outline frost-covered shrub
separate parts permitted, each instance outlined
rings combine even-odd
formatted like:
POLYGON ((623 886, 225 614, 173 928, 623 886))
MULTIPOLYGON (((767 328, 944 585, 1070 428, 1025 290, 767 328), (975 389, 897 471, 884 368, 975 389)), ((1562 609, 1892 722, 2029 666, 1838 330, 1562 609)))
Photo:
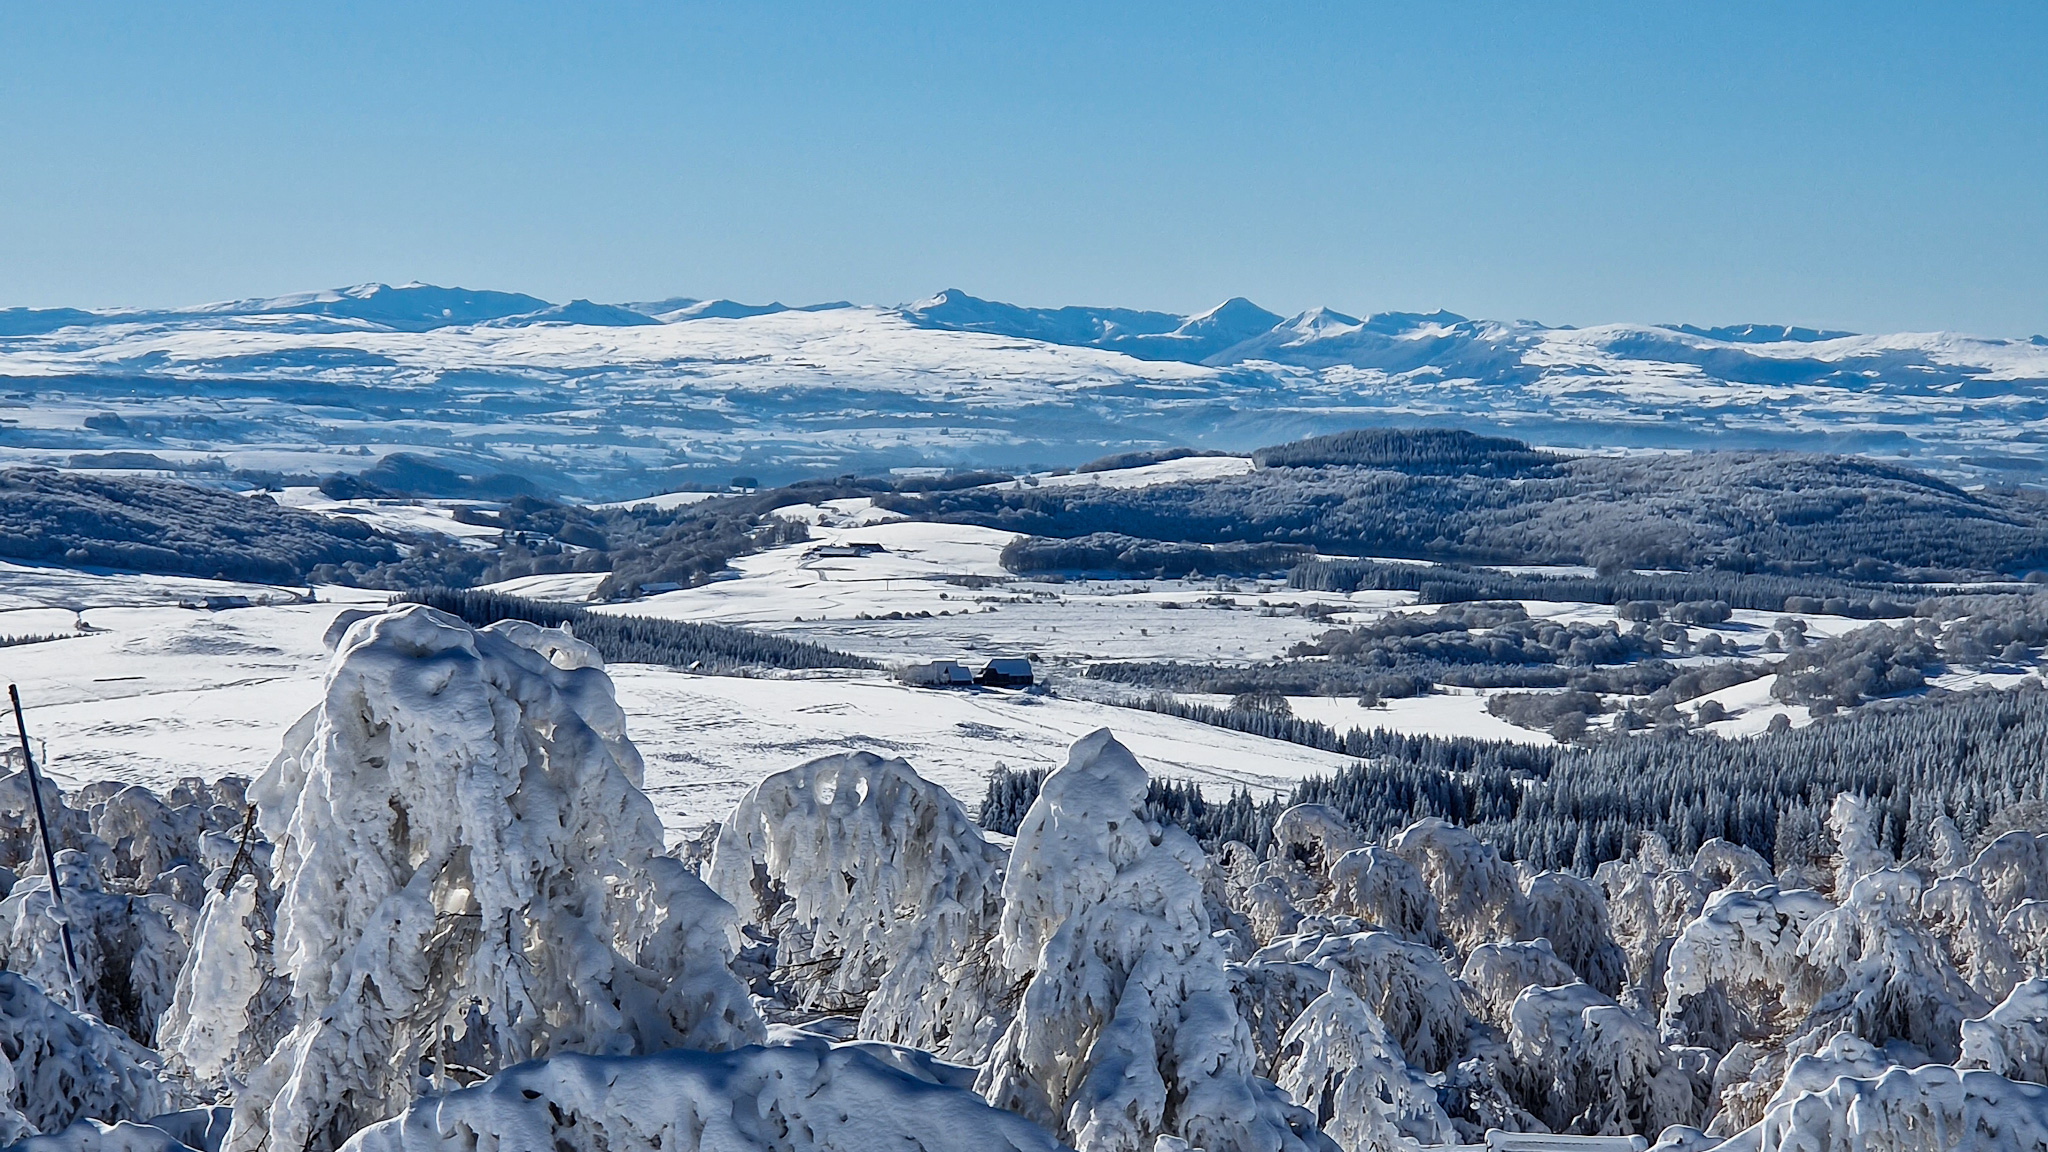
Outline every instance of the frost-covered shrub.
POLYGON ((1407 1063, 1399 1046, 1377 1016, 1353 991, 1342 972, 1331 974, 1328 990, 1311 1003, 1285 1034, 1285 1055, 1277 1082, 1298 1103, 1314 1113, 1322 1131, 1347 1152, 1371 1152, 1398 1147, 1404 1139, 1426 1145, 1457 1141, 1457 1132, 1438 1103, 1431 1083, 1407 1063))
MULTIPOLYGON (((146 1045, 155 1043, 158 1019, 171 1000, 193 928, 194 914, 189 907, 165 895, 132 896, 103 890, 99 872, 85 854, 68 848, 56 855, 79 973, 79 984, 87 1010, 146 1045)), ((61 996, 68 996, 69 974, 60 927, 52 916, 48 876, 39 875, 23 880, 0 905, 0 963, 61 996)))
POLYGON ((1944 1061, 1956 1059, 1962 1019, 1985 1014, 1990 1005, 1957 972, 1938 943, 1918 919, 1922 885, 1917 875, 1889 868, 1856 879, 1842 905, 1813 919, 1800 934, 1789 997, 1811 1007, 1803 1030, 1821 1036, 1844 1030, 1876 1045, 1901 1039, 1944 1061))
POLYGON ((1864 798, 1845 793, 1836 796, 1829 814, 1829 825, 1838 842, 1838 859, 1835 873, 1834 890, 1838 897, 1849 892, 1853 884, 1863 876, 1896 866, 1894 858, 1880 843, 1878 815, 1864 798))
POLYGON ((0 971, 0 1093, 0 1138, 9 1141, 37 1132, 55 1132, 84 1117, 110 1122, 145 1119, 172 1110, 180 1102, 159 1078, 156 1057, 120 1031, 88 1016, 75 1015, 18 973, 0 971))
POLYGON ((951 794, 918 776, 907 762, 861 752, 825 757, 768 777, 746 793, 721 827, 704 879, 748 921, 765 926, 776 935, 778 964, 798 1006, 858 1010, 864 1004, 862 1035, 929 1048, 951 1058, 982 1059, 1001 1024, 986 948, 1000 921, 1004 850, 988 842, 951 794))
POLYGON ((1894 1066, 1874 1077, 1840 1076, 1821 1087, 1774 1104, 1758 1126, 1754 1147, 1764 1152, 1963 1152, 2041 1152, 2048 1149, 2048 1086, 2005 1079, 1985 1070, 1961 1071, 1939 1064, 1912 1068, 1894 1066))
POLYGON ((1567 985, 1578 979, 1572 969, 1556 956, 1548 940, 1540 938, 1529 942, 1507 942, 1482 945, 1472 950, 1459 977, 1485 1018, 1498 1027, 1506 1027, 1510 1008, 1523 990, 1531 987, 1567 985))
POLYGON ((1725 1053, 1737 1040, 1762 1038, 1777 1032, 1785 1006, 1785 994, 1794 977, 1801 933, 1831 908, 1816 892, 1767 887, 1755 890, 1725 890, 1716 894, 1671 945, 1665 979, 1661 1030, 1671 1042, 1706 1046, 1725 1053))
POLYGON ((1416 867, 1389 849, 1370 845, 1343 853, 1331 864, 1329 906, 1332 912, 1353 916, 1407 940, 1435 947, 1442 943, 1434 900, 1416 867))
POLYGON ((1980 995, 1989 1001, 2000 1000, 2024 975, 1986 895, 1976 883, 1961 875, 1948 875, 1932 883, 1920 899, 1920 918, 1942 946, 1949 961, 1980 995))
POLYGON ((1463 829, 1434 817, 1411 824, 1394 840, 1391 850, 1416 868, 1436 902, 1441 930, 1463 952, 1484 943, 1522 938, 1527 905, 1513 868, 1501 859, 1496 849, 1463 829))
POLYGON ((2020 982, 2003 1001, 1982 1017, 1963 1021, 1961 1028, 1959 1067, 1985 1068, 2006 1078, 2048 1083, 2048 980, 2036 978, 2020 982))
POLYGON ((2024 901, 2048 898, 2048 833, 2038 834, 2025 831, 2013 831, 2000 836, 1984 848, 1965 871, 1969 878, 1982 888, 1994 911, 2001 919, 2024 901))
POLYGON ((1589 985, 1578 983, 1560 987, 1532 987, 1522 992, 1510 1010, 1508 1036, 1515 1067, 1515 1080, 1524 1105, 1554 1131, 1587 1134, 1657 1133, 1669 1125, 1696 1123, 1704 1107, 1708 1084, 1677 1063, 1653 1030, 1589 985))
POLYGON ((681 1050, 634 1057, 566 1055, 505 1070, 472 1087, 422 1100, 404 1113, 357 1133, 345 1147, 353 1152, 438 1152, 455 1147, 548 1150, 552 1152, 851 1152, 870 1149, 958 1149, 976 1152, 1061 1152, 1058 1140, 1023 1118, 991 1107, 970 1092, 915 1074, 914 1065, 886 1062, 859 1046, 809 1042, 715 1053, 681 1050))
POLYGON ((1585 982, 1611 996, 1618 992, 1626 975, 1627 957, 1611 938, 1607 909, 1598 889, 1584 879, 1564 872, 1543 872, 1530 879, 1526 886, 1522 929, 1525 934, 1546 937, 1557 956, 1572 967, 1585 982))
POLYGON ((1104 729, 1077 741, 1064 767, 1048 776, 1017 834, 1006 883, 998 956, 1025 983, 1021 1002, 976 1085, 992 1103, 1036 1121, 1082 1152, 1149 1152, 1161 1136, 1179 1137, 1195 1147, 1293 1150, 1329 1147, 1310 1119, 1272 1085, 1253 1077, 1251 1036, 1237 1010, 1203 897, 1201 849, 1179 828, 1150 826, 1141 816, 1148 778, 1136 759, 1104 729))
POLYGON ((190 961, 180 973, 173 997, 160 1022, 158 1042, 169 1069, 194 1085, 204 1095, 216 1098, 232 1083, 244 1083, 297 1022, 289 983, 276 972, 270 944, 277 897, 256 875, 244 875, 224 891, 214 885, 200 911, 193 933, 190 961))
POLYGON ((471 627, 434 609, 409 606, 357 622, 340 642, 319 708, 292 729, 284 750, 254 789, 278 884, 274 963, 291 982, 296 1025, 239 1095, 227 1147, 292 1152, 333 1147, 360 1127, 398 1112, 424 1091, 525 1060, 572 1051, 627 1054, 677 1047, 727 1048, 761 1035, 758 1018, 728 966, 736 928, 733 910, 663 851, 663 835, 602 671, 559 644, 565 667, 549 661, 536 637, 471 627))
MULTIPOLYGON (((1409 1061, 1428 1071, 1441 1071, 1463 1053, 1471 1019, 1457 985, 1438 955, 1430 949, 1384 932, 1356 932, 1337 934, 1308 933, 1279 939, 1258 951, 1245 966, 1248 970, 1293 968, 1295 986, 1309 988, 1311 998, 1327 987, 1330 973, 1340 974, 1389 1030, 1409 1061)), ((1268 1010, 1260 1014, 1270 1019, 1276 1014, 1268 1010)))

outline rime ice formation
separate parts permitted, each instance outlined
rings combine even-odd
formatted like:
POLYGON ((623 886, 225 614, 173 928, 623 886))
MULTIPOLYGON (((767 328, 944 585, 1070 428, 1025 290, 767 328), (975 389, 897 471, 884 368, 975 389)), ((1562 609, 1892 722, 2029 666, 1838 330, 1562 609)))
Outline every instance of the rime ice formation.
POLYGON ((529 1149, 571 1152, 864 1152, 872 1151, 1060 1152, 1060 1144, 1042 1129, 1020 1117, 991 1107, 970 1092, 917 1076, 906 1066, 884 1062, 856 1045, 833 1046, 813 1041, 716 1053, 681 1050, 636 1057, 562 1056, 509 1069, 476 1086, 420 1102, 400 1116, 366 1128, 344 1146, 352 1152, 440 1152, 453 1148, 529 1149))
POLYGON ((1199 873, 1204 865, 1199 847, 1178 828, 1149 826, 1140 815, 1148 780, 1137 760, 1104 729, 1076 742, 1064 767, 1049 775, 1019 828, 1006 884, 998 954, 1012 973, 1027 980, 1017 1013, 999 1040, 977 1086, 991 1102, 1035 1120, 1082 1152, 1149 1152, 1163 1135, 1212 1152, 1228 1149, 1302 1150, 1330 1147, 1309 1118, 1273 1086, 1252 1076, 1251 1039, 1234 1003, 1220 948, 1212 938, 1199 873))
POLYGON ((1801 933, 1789 993, 1811 1008, 1803 1030, 1824 1036, 1844 1030, 1876 1044, 1900 1039, 1946 1062, 1957 1057, 1960 1025, 1965 1017, 1983 1015, 1991 1007, 1960 975, 1918 917, 1922 887, 1918 876, 1892 868, 1861 875, 1850 887, 1843 904, 1815 918, 1801 933))
POLYGON ((1467 959, 1459 978, 1485 1018, 1498 1027, 1506 1027, 1510 1009, 1523 990, 1531 987, 1567 985, 1575 981, 1576 973, 1555 955, 1548 940, 1540 938, 1534 941, 1487 944, 1475 948, 1467 959))
POLYGON ((1551 1130, 1588 1134, 1654 1133, 1697 1117, 1704 1103, 1708 1085, 1680 1065, 1651 1029, 1607 997, 1584 983, 1555 987, 1532 987, 1522 991, 1509 1011, 1508 1038, 1520 1094, 1551 1130))
POLYGON ((1668 1040, 1726 1051, 1740 1039, 1765 1037, 1777 1029, 1798 962, 1799 943, 1805 927, 1831 909, 1822 896, 1807 890, 1782 891, 1773 886, 1754 890, 1726 890, 1714 896, 1671 946, 1666 974, 1662 1029, 1668 1040))
MULTIPOLYGON (((1292 974, 1291 983, 1311 1000, 1327 988, 1330 974, 1341 974, 1388 1029, 1410 1062, 1427 1071, 1442 1071, 1462 1053, 1470 1022, 1463 997, 1440 957, 1429 949, 1381 931, 1340 934, 1306 934, 1281 938, 1256 953, 1244 967, 1254 972, 1278 970, 1292 974)), ((1260 1014, 1269 1017, 1276 1015, 1269 1008, 1260 1014)))
POLYGON ((1437 905, 1439 923, 1446 936, 1463 952, 1484 943, 1522 938, 1526 904, 1513 868, 1501 859, 1496 849, 1466 830, 1432 817, 1408 826, 1392 843, 1393 852, 1413 865, 1423 878, 1437 905))
POLYGON ((244 1083, 295 1023, 289 984, 276 973, 269 944, 274 907, 268 909, 256 875, 238 877, 224 892, 216 884, 197 920, 190 961, 180 976, 171 1004, 162 1019, 158 1044, 170 1065, 210 1096, 218 1097, 230 1083, 244 1083))
POLYGON ((55 1132, 85 1117, 111 1122, 145 1119, 169 1111, 178 1104, 175 1092, 159 1080, 154 1056, 121 1032, 89 1016, 78 1016, 43 993, 37 986, 14 972, 0 972, 0 1069, 0 1139, 9 1142, 39 1132, 55 1132))
POLYGON ((394 1114, 422 1092, 528 1059, 578 1051, 623 1055, 682 1046, 723 1049, 761 1036, 759 1021, 728 966, 736 926, 731 908, 663 852, 662 828, 644 794, 603 673, 541 630, 475 629, 435 610, 410 605, 354 623, 339 643, 320 708, 293 728, 284 751, 254 790, 275 855, 275 969, 290 980, 296 1025, 238 1095, 229 1149, 331 1149, 364 1125, 394 1114))
POLYGON ((932 1049, 951 1059, 982 1060, 1002 1023, 987 949, 1001 916, 1003 849, 989 843, 949 792, 919 777, 905 761, 859 752, 825 757, 770 776, 745 794, 722 826, 704 879, 749 922, 770 928, 777 940, 777 959, 799 1008, 863 1010, 862 1035, 932 1049))
POLYGON ((1398 1044, 1372 1010, 1353 992, 1345 975, 1332 972, 1328 989, 1302 1012, 1283 1039, 1287 1051, 1277 1083, 1297 1102, 1315 1114, 1325 1133, 1347 1152, 1367 1152, 1457 1141, 1456 1130, 1438 1103, 1431 1083, 1408 1065, 1398 1044))
POLYGON ((1995 914, 2002 918, 2026 901, 2048 899, 2048 833, 2013 831, 1998 837, 1980 853, 1964 873, 1983 889, 1995 914))
POLYGON ((2048 1083, 2048 980, 2036 978, 2018 983, 2006 998, 1983 1017, 1962 1021, 1959 1066, 1983 1068, 2008 1078, 2048 1083))
POLYGON ((1830 811, 1829 826, 1838 843, 1838 860, 1833 888, 1838 897, 1847 893, 1858 879, 1874 872, 1893 867, 1895 862, 1890 852, 1881 847, 1877 816, 1864 798, 1844 793, 1836 796, 1830 811))

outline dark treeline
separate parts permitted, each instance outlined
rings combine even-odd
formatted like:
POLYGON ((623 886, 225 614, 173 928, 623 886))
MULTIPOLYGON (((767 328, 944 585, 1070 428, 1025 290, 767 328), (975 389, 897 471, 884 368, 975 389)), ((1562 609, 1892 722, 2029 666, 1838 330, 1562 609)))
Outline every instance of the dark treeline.
MULTIPOLYGON (((1299 445, 1264 450, 1268 462, 1300 460, 1317 466, 1269 466, 1241 476, 1122 489, 1098 486, 981 488, 882 497, 885 505, 920 519, 977 523, 1031 535, 1069 539, 1102 532, 1189 544, 1263 543, 1305 545, 1326 554, 1481 564, 1578 564, 1616 573, 1650 569, 1836 580, 1841 595, 1869 600, 1886 583, 1955 579, 1972 574, 2020 575, 2048 567, 2048 494, 2015 489, 1967 492, 1913 469, 1864 458, 1789 453, 1743 452, 1555 459, 1514 442, 1436 433, 1386 431, 1360 436, 1361 451, 1299 445)), ((1749 606, 1758 598, 1727 584, 1703 584, 1681 590, 1618 588, 1604 599, 1721 599, 1749 606)), ((1835 594, 1825 583, 1770 588, 1769 608, 1780 608, 1786 596, 1835 594)), ((1468 598, 1518 595, 1499 586, 1462 593, 1468 598)))
MULTIPOLYGON (((1780 868, 1824 861, 1826 812, 1837 792, 1875 797, 1885 846, 1903 859, 1925 854, 1934 819, 1953 817, 1965 837, 1981 843, 2015 810, 2048 799, 2048 691, 2035 688, 2004 692, 1978 691, 1855 710, 1796 730, 1770 732, 1736 742, 1697 733, 1644 734, 1584 747, 1530 746, 1460 738, 1354 731, 1332 742, 1362 760, 1332 776, 1304 779, 1285 800, 1256 801, 1241 792, 1226 802, 1178 803, 1168 815, 1205 843, 1236 838, 1262 850, 1277 814, 1293 803, 1332 804, 1366 837, 1381 838, 1417 819, 1434 815, 1470 827, 1509 856, 1540 868, 1565 868, 1587 874, 1600 863, 1632 853, 1642 833, 1655 832, 1686 854, 1711 837, 1721 837, 1756 850, 1780 868)), ((1175 714, 1263 734, 1300 720, 1182 705, 1175 714)), ((990 794, 1001 797, 990 817, 1018 819, 1038 790, 1035 781, 1010 781, 998 770, 990 794)))
POLYGON ((1286 573, 1313 555, 1305 546, 1273 543, 1231 543, 1215 545, 1151 540, 1106 531, 1069 539, 1022 535, 1004 548, 999 559, 1005 569, 1016 574, 1055 573, 1074 575, 1109 575, 1175 579, 1199 575, 1245 576, 1286 573))
POLYGON ((1873 619, 1911 615, 1911 605, 1926 589, 1894 583, 1862 584, 1824 577, 1797 577, 1717 571, 1645 574, 1631 572, 1590 576, 1523 574, 1457 565, 1423 566, 1355 559, 1308 559, 1289 571, 1289 585, 1294 589, 1348 593, 1366 590, 1411 591, 1423 602, 1442 604, 1506 599, 1605 604, 1645 601, 1665 603, 1720 601, 1733 608, 1769 611, 1801 611, 1873 619))
POLYGON ((471 589, 430 588, 407 591, 399 601, 424 604, 450 613, 477 627, 503 620, 523 620, 549 627, 569 626, 576 637, 592 645, 609 662, 662 664, 718 673, 746 667, 793 669, 853 668, 872 669, 878 666, 863 658, 808 643, 738 628, 637 616, 594 613, 573 605, 533 600, 471 589))
POLYGON ((354 520, 319 516, 281 506, 263 495, 246 495, 180 482, 20 467, 0 471, 0 555, 10 559, 278 584, 303 584, 320 567, 340 563, 380 564, 395 561, 400 553, 396 543, 354 520))
POLYGON ((1260 468, 1284 468, 1346 466, 1388 469, 1418 474, 1471 474, 1519 476, 1566 461, 1566 456, 1531 449, 1525 442, 1509 438, 1480 436, 1464 430, 1420 429, 1363 429, 1346 431, 1258 449, 1252 457, 1260 468))

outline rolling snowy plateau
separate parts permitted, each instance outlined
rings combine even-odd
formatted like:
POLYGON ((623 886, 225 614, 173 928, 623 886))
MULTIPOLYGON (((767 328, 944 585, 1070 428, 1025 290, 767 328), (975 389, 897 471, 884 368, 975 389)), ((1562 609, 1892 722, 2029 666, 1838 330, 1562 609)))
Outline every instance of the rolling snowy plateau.
POLYGON ((365 287, 175 310, 0 309, 0 379, 5 388, 0 460, 85 466, 138 452, 173 470, 221 466, 296 475, 359 469, 393 451, 429 452, 474 472, 519 474, 546 492, 618 500, 746 470, 783 478, 831 468, 1070 465, 1119 447, 1183 444, 1242 452, 1262 444, 1376 422, 1429 423, 1507 430, 1538 443, 1590 448, 1785 447, 1902 455, 1960 476, 2020 479, 2041 470, 2048 341, 1931 334, 1862 335, 1760 325, 1559 327, 1407 312, 1351 317, 1322 308, 1286 318, 1237 299, 1194 317, 1121 309, 1011 307, 953 291, 900 307, 737 305, 722 301, 613 306, 419 285, 365 287))

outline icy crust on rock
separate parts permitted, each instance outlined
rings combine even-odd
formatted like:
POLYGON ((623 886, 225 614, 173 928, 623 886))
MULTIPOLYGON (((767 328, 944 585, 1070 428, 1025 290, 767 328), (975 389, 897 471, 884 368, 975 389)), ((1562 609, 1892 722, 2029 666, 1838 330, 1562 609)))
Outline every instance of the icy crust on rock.
POLYGON ((509 1068, 470 1088, 419 1101, 402 1114, 358 1132, 344 1147, 355 1152, 444 1152, 449 1149, 547 1150, 553 1152, 1060 1152, 1061 1145, 1042 1129, 1021 1117, 990 1107, 973 1093, 916 1075, 913 1066, 887 1063, 860 1047, 810 1041, 771 1047, 747 1047, 721 1053, 679 1050, 634 1057, 566 1055, 509 1068))
POLYGON ((721 828, 704 879, 750 923, 765 926, 775 935, 778 977, 799 1009, 862 1010, 862 1036, 929 1048, 949 1058, 979 1062, 1001 1027, 987 946, 999 927, 1005 850, 987 841, 959 803, 941 787, 919 777, 906 761, 857 752, 821 758, 770 776, 745 794, 721 828))
POLYGON ((1065 766, 1048 776, 1019 828, 1005 885, 998 957, 1025 985, 1019 1009, 997 1043, 976 1087, 993 1103, 1032 1119, 1084 1152, 1150 1152, 1164 1135, 1213 1152, 1242 1149, 1276 1152, 1330 1148, 1330 1143, 1278 1088, 1253 1076, 1251 1035, 1238 1012, 1204 899, 1201 849, 1179 828, 1149 826, 1141 815, 1148 777, 1135 758, 1104 729, 1077 741, 1065 766))
MULTIPOLYGON (((253 790, 275 855, 275 971, 290 980, 296 1025, 238 1095, 228 1148, 330 1149, 362 1126, 394 1114, 419 1095, 524 1060, 575 1051, 627 1055, 674 1047, 727 1048, 761 1037, 761 1022, 728 966, 737 935, 733 910, 664 851, 655 809, 634 783, 638 761, 623 737, 603 672, 538 629, 476 629, 435 610, 410 605, 353 623, 339 644, 318 709, 292 729, 285 750, 253 790)), ((224 1033, 247 1022, 207 1022, 224 1033)))

